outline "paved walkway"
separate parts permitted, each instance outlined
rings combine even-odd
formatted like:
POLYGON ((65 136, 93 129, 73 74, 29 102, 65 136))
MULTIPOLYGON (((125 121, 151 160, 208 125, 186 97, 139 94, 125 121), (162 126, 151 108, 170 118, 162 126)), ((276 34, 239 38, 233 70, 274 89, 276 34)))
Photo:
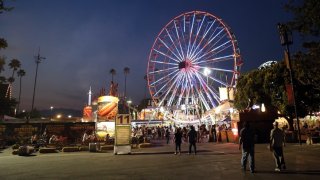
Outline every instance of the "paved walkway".
POLYGON ((41 154, 37 153, 33 156, 25 157, 11 155, 11 149, 3 150, 0 154, 0 180, 13 179, 143 179, 147 180, 152 179, 258 179, 278 180, 289 179, 304 179, 308 180, 320 178, 320 145, 313 145, 309 146, 305 145, 288 144, 284 151, 287 167, 287 171, 278 172, 274 172, 275 164, 272 155, 267 148, 267 144, 260 144, 256 145, 256 173, 252 174, 248 171, 244 173, 240 170, 240 152, 237 144, 227 143, 223 144, 205 143, 198 143, 198 155, 187 155, 187 144, 183 144, 182 148, 184 151, 180 156, 173 154, 174 144, 169 145, 163 144, 151 148, 133 149, 132 155, 113 155, 112 151, 105 153, 75 152, 69 153, 41 154))

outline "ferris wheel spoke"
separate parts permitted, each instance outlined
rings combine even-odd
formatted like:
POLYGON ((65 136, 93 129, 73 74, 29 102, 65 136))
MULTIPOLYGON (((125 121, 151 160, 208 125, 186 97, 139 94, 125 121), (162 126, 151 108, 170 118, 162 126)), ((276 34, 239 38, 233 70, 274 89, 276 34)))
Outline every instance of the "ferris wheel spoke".
POLYGON ((209 104, 208 103, 205 99, 204 95, 203 95, 202 91, 201 91, 197 88, 195 87, 196 90, 199 95, 199 97, 202 103, 203 103, 207 110, 211 109, 210 108, 209 104))
POLYGON ((189 88, 190 87, 191 87, 192 95, 190 96, 195 97, 195 94, 194 89, 198 92, 197 86, 195 85, 194 84, 192 80, 193 79, 191 73, 188 73, 187 78, 188 76, 188 81, 190 84, 189 88))
POLYGON ((177 73, 177 71, 180 71, 178 69, 170 73, 165 76, 164 76, 156 81, 150 84, 150 86, 153 86, 159 82, 159 83, 164 79, 168 78, 170 76, 175 73, 177 73))
MULTIPOLYGON (((230 44, 226 46, 226 44, 222 44, 222 46, 220 45, 217 47, 221 48, 217 51, 216 51, 217 49, 211 52, 212 48, 215 48, 217 44, 218 43, 226 36, 224 35, 222 36, 210 47, 209 47, 207 52, 209 52, 207 55, 212 54, 208 57, 207 57, 208 59, 211 55, 212 56, 216 54, 218 54, 228 48, 232 46, 232 42, 230 39, 229 43, 230 41, 230 44)), ((206 53, 206 52, 204 53, 205 55, 206 53)))
POLYGON ((204 21, 206 16, 203 16, 203 17, 200 24, 199 28, 197 32, 194 40, 192 44, 192 46, 190 50, 190 54, 192 54, 190 56, 192 57, 193 50, 195 45, 197 41, 198 35, 199 37, 199 32, 200 32, 204 21))
POLYGON ((174 24, 176 32, 178 43, 181 51, 182 57, 183 60, 185 58, 183 48, 182 50, 182 46, 181 43, 180 38, 176 24, 175 20, 174 23, 174 24))
POLYGON ((217 79, 210 76, 207 77, 212 80, 221 84, 222 85, 226 86, 227 88, 228 84, 227 83, 217 79))
POLYGON ((198 91, 201 102, 203 103, 206 109, 206 110, 210 110, 210 107, 203 94, 203 93, 198 91))
MULTIPOLYGON (((210 87, 209 90, 213 97, 216 101, 217 102, 219 103, 220 101, 220 97, 218 96, 216 92, 214 92, 210 87)), ((216 103, 213 103, 214 107, 216 106, 216 103)))
POLYGON ((202 69, 207 68, 214 71, 228 72, 234 73, 234 70, 224 69, 212 67, 204 67, 200 66, 200 68, 204 68, 202 69))
POLYGON ((184 27, 183 31, 185 34, 186 30, 186 18, 184 14, 183 19, 183 23, 184 27))
MULTIPOLYGON (((194 85, 191 76, 192 78, 191 72, 187 72, 187 76, 188 78, 186 82, 187 83, 187 87, 189 87, 188 90, 187 98, 188 97, 186 100, 190 99, 189 98, 190 94, 190 90, 191 91, 193 87, 196 87, 194 85)), ((187 100, 186 103, 184 104, 188 104, 188 103, 187 100)))
MULTIPOLYGON (((181 90, 177 103, 177 105, 180 105, 181 103, 182 97, 185 91, 186 87, 185 85, 183 86, 182 86, 181 90)), ((186 84, 185 82, 184 84, 186 84)))
MULTIPOLYGON (((188 104, 188 101, 190 93, 190 87, 192 86, 187 86, 186 89, 186 93, 185 100, 184 104, 188 104)), ((188 82, 187 80, 187 84, 191 82, 190 81, 188 82)))
MULTIPOLYGON (((209 55, 203 58, 208 59, 209 59, 221 53, 221 52, 225 52, 223 51, 228 50, 228 48, 232 47, 232 44, 228 44, 230 45, 224 46, 218 50, 210 53, 206 55, 209 55)), ((233 53, 232 58, 228 58, 224 60, 234 59, 235 55, 233 53)), ((220 60, 221 62, 221 59, 220 60)))
POLYGON ((169 58, 170 59, 175 61, 179 63, 180 61, 162 52, 156 49, 152 49, 155 51, 164 56, 169 58))
POLYGON ((179 72, 175 74, 172 78, 167 81, 167 83, 162 86, 154 95, 155 96, 159 95, 157 94, 163 91, 162 90, 167 86, 167 85, 170 81, 174 80, 174 79, 179 73, 179 72))
POLYGON ((217 50, 225 45, 230 42, 232 41, 229 40, 227 41, 226 42, 222 44, 217 47, 216 47, 208 52, 205 53, 199 57, 194 59, 193 62, 195 62, 207 55, 217 50))
POLYGON ((159 70, 149 72, 149 74, 153 74, 165 72, 170 70, 177 69, 177 67, 172 67, 170 68, 159 70))
MULTIPOLYGON (((177 56, 174 52, 170 50, 181 62, 183 59, 183 58, 178 49, 171 36, 168 30, 166 29, 165 29, 167 33, 167 34, 169 37, 172 43, 176 50, 179 55, 179 57, 177 57, 177 56)), ((167 45, 166 47, 169 49, 170 49, 167 45)))
POLYGON ((211 96, 209 92, 210 92, 210 88, 207 83, 206 84, 204 80, 199 73, 196 73, 196 77, 197 77, 200 83, 200 84, 205 91, 204 91, 207 97, 211 104, 215 104, 214 101, 213 101, 211 96))
POLYGON ((179 88, 180 84, 182 84, 183 81, 178 81, 175 86, 169 99, 168 104, 170 106, 171 106, 175 96, 176 96, 178 88, 179 88))
POLYGON ((195 17, 195 13, 194 12, 192 20, 191 27, 189 35, 189 40, 187 50, 187 58, 190 58, 190 54, 188 53, 190 53, 190 49, 192 38, 193 29, 195 17))
POLYGON ((153 60, 149 61, 151 62, 162 64, 171 65, 177 66, 179 64, 175 63, 171 63, 162 61, 158 61, 153 60))
POLYGON ((179 96, 178 103, 176 104, 180 105, 181 104, 182 96, 184 95, 187 85, 187 80, 188 76, 184 76, 184 82, 183 80, 184 83, 181 89, 181 92, 179 96))
POLYGON ((211 24, 210 26, 206 31, 202 37, 200 41, 193 52, 190 54, 192 55, 191 58, 193 58, 194 57, 194 53, 197 52, 198 49, 202 43, 208 33, 211 29, 213 25, 214 25, 216 20, 214 20, 211 24))
POLYGON ((232 59, 234 59, 234 55, 232 54, 233 55, 228 55, 214 58, 210 59, 208 59, 196 62, 193 64, 199 65, 205 63, 220 61, 234 60, 232 59))
MULTIPOLYGON (((179 56, 174 53, 171 49, 172 48, 169 48, 167 44, 160 38, 159 37, 159 41, 173 54, 179 61, 182 61, 182 57, 181 57, 179 53, 179 56)), ((171 37, 170 38, 171 40, 171 37)))
POLYGON ((222 29, 214 36, 213 36, 215 32, 219 27, 217 27, 210 37, 209 38, 209 39, 205 44, 200 50, 200 52, 199 50, 197 54, 196 52, 196 54, 192 56, 192 60, 193 59, 199 55, 199 53, 200 53, 209 45, 210 45, 211 42, 219 35, 223 32, 223 29, 222 29))
MULTIPOLYGON (((178 77, 176 78, 172 84, 167 90, 166 94, 165 95, 162 99, 159 104, 161 106, 168 95, 171 91, 171 90, 176 83, 177 81, 181 79, 181 73, 178 73, 178 77)), ((181 84, 181 81, 180 82, 181 84)))

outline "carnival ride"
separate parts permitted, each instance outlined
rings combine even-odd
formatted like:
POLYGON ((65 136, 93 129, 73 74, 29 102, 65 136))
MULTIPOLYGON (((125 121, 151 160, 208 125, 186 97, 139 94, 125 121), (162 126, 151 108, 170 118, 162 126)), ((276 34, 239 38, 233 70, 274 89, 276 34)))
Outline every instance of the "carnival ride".
POLYGON ((196 11, 192 11, 180 15, 172 19, 160 32, 156 38, 151 49, 148 61, 147 74, 147 79, 150 93, 153 100, 164 115, 164 119, 174 121, 177 123, 198 123, 210 118, 210 111, 221 103, 219 92, 219 88, 235 88, 236 83, 242 63, 240 53, 235 36, 230 29, 221 19, 216 16, 206 12, 196 11))

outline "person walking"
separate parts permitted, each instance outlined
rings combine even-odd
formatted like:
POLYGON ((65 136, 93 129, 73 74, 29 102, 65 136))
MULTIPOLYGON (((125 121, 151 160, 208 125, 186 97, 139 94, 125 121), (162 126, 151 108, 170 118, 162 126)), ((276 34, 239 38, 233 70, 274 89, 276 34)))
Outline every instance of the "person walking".
POLYGON ((170 132, 169 128, 165 128, 167 129, 165 131, 166 143, 169 144, 170 136, 170 132))
POLYGON ((174 133, 175 148, 175 154, 174 152, 175 156, 178 152, 180 156, 181 153, 181 150, 182 136, 181 128, 177 128, 175 134, 174 133))
POLYGON ((286 169, 283 152, 283 146, 285 146, 285 136, 284 132, 280 129, 278 127, 278 122, 275 122, 273 123, 274 129, 271 130, 270 137, 270 151, 272 151, 276 164, 275 172, 276 171, 281 171, 281 169, 286 169))
POLYGON ((192 145, 194 149, 194 152, 195 156, 197 152, 196 149, 197 135, 197 131, 196 133, 194 126, 190 126, 190 131, 188 133, 189 146, 189 150, 188 154, 191 154, 192 145))
POLYGON ((216 129, 216 125, 212 125, 211 131, 212 137, 212 142, 217 142, 217 137, 216 132, 217 134, 216 129))
POLYGON ((250 124, 247 120, 245 123, 244 121, 244 127, 240 130, 239 145, 239 150, 242 149, 241 166, 242 169, 245 173, 246 169, 247 161, 249 155, 249 162, 250 172, 253 173, 255 172, 255 168, 254 151, 254 132, 252 128, 251 129, 250 124))

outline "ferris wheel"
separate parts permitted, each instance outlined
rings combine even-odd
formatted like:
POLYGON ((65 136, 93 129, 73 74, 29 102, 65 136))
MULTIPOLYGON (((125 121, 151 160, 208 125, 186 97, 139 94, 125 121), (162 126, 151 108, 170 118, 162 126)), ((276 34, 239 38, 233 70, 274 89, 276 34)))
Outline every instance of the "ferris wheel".
POLYGON ((201 108, 203 111, 207 111, 219 105, 220 101, 219 91, 219 87, 235 87, 239 72, 242 62, 236 38, 227 25, 219 18, 206 12, 196 11, 192 11, 180 15, 171 20, 160 32, 156 38, 150 52, 147 70, 147 75, 149 90, 153 101, 159 106, 164 107, 168 107, 172 110, 177 109, 184 109, 188 108, 192 110, 192 114, 197 114, 195 109, 201 108))

